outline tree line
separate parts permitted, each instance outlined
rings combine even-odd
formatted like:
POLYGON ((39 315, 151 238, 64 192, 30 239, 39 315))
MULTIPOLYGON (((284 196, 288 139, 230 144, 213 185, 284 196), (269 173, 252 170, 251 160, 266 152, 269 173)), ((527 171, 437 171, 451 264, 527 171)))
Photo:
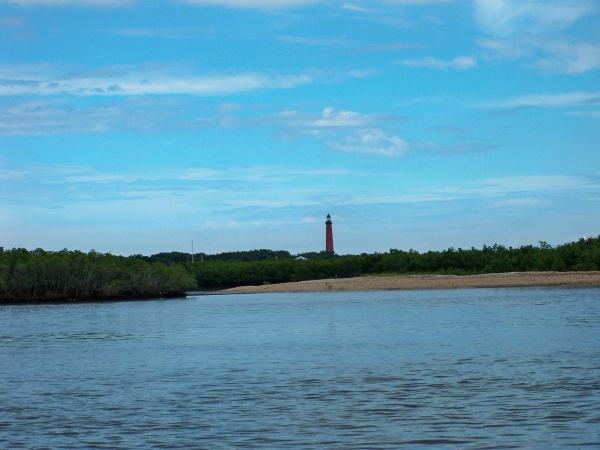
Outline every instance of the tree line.
POLYGON ((0 247, 0 302, 61 301, 73 301, 150 298, 184 296, 186 290, 197 287, 195 278, 181 265, 169 265, 158 262, 150 264, 138 258, 117 256, 110 254, 103 254, 93 251, 86 253, 66 250, 55 252, 50 252, 39 249, 32 251, 21 249, 4 250, 0 247))
POLYGON ((289 252, 284 250, 276 250, 260 249, 256 250, 231 252, 225 252, 216 254, 196 253, 193 254, 181 252, 163 252, 149 256, 139 255, 133 255, 149 263, 160 262, 168 264, 178 263, 212 261, 218 261, 229 262, 233 261, 240 262, 251 262, 284 259, 290 259, 294 256, 289 252))
POLYGON ((583 238, 576 242, 561 245, 554 248, 544 242, 539 242, 538 246, 529 245, 516 248, 495 244, 491 246, 484 245, 481 249, 450 248, 442 251, 430 251, 422 253, 411 249, 407 251, 392 249, 388 252, 371 254, 334 256, 324 253, 310 255, 310 259, 298 260, 292 257, 281 259, 245 262, 232 260, 226 261, 206 261, 185 264, 186 270, 195 276, 200 287, 215 288, 278 283, 319 279, 353 277, 371 275, 446 274, 463 275, 491 273, 539 271, 585 271, 600 270, 600 236, 595 238, 583 238))
POLYGON ((447 274, 463 275, 489 273, 538 271, 583 271, 600 270, 600 236, 593 238, 582 238, 577 241, 553 247, 544 242, 513 248, 496 244, 478 249, 451 248, 441 251, 418 252, 393 249, 384 253, 353 255, 332 255, 324 252, 293 255, 286 251, 258 250, 222 253, 215 255, 196 254, 192 263, 191 255, 180 252, 161 253, 150 256, 137 255, 126 257, 94 252, 84 253, 77 251, 46 252, 40 249, 29 251, 22 249, 0 250, 0 301, 57 300, 83 300, 125 298, 148 298, 184 295, 186 290, 201 289, 216 289, 246 285, 270 284, 318 279, 352 277, 370 275, 447 274))

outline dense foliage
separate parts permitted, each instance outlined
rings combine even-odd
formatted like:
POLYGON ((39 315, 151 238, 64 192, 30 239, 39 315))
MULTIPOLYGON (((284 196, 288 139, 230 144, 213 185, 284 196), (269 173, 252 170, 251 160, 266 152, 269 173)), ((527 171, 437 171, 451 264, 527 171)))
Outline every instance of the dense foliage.
POLYGON ((190 255, 178 252, 162 253, 148 257, 139 255, 123 257, 93 252, 85 253, 74 251, 47 252, 40 249, 31 252, 23 249, 4 250, 0 247, 0 301, 75 300, 164 297, 182 295, 187 290, 198 288, 209 289, 248 285, 269 284, 316 279, 351 277, 368 275, 417 274, 470 274, 533 271, 581 271, 600 270, 600 236, 558 246, 554 248, 541 241, 538 246, 505 247, 501 245, 485 246, 481 249, 453 249, 420 253, 413 250, 405 251, 393 249, 385 253, 340 256, 324 253, 308 253, 294 256, 284 251, 258 250, 211 255, 197 254, 192 264, 190 255))
POLYGON ((92 300, 101 299, 123 299, 169 297, 185 295, 185 290, 196 287, 195 279, 179 265, 168 266, 162 263, 149 264, 137 258, 127 258, 94 252, 84 253, 77 251, 72 252, 65 250, 57 252, 49 252, 39 249, 30 252, 24 249, 5 250, 0 247, 0 302, 92 300))
POLYGON ((517 248, 507 248, 501 245, 485 246, 481 249, 472 248, 467 250, 450 248, 441 252, 431 251, 420 253, 413 250, 405 251, 393 249, 386 253, 338 256, 332 257, 326 253, 314 254, 303 254, 311 259, 301 260, 289 258, 248 262, 231 260, 227 261, 203 261, 185 265, 186 269, 196 276, 199 286, 210 288, 277 283, 315 279, 336 278, 386 274, 420 274, 425 273, 458 275, 526 271, 587 271, 600 269, 600 236, 596 238, 583 238, 578 241, 553 248, 544 242, 540 242, 538 247, 530 245, 517 248))
MULTIPOLYGON (((211 261, 222 261, 226 262, 231 261, 246 262, 265 261, 283 259, 288 259, 293 256, 287 251, 280 250, 276 251, 264 249, 256 250, 232 252, 227 252, 211 255, 203 253, 194 253, 193 258, 194 262, 211 261)), ((181 252, 164 252, 150 256, 134 255, 150 263, 159 262, 163 262, 168 264, 177 263, 192 262, 192 255, 181 252)))

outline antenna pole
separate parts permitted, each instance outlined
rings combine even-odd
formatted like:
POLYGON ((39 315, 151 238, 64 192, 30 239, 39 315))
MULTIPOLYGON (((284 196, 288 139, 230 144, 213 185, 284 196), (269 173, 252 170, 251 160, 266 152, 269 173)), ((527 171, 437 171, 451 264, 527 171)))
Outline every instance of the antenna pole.
POLYGON ((194 262, 194 243, 192 239, 192 249, 191 258, 193 264, 194 262))

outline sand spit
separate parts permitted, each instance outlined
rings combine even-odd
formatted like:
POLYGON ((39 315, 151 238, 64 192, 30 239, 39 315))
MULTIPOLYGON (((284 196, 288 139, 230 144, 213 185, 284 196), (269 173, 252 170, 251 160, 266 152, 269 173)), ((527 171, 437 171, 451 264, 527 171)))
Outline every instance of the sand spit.
POLYGON ((519 287, 539 287, 556 286, 589 287, 593 286, 600 287, 600 271, 591 271, 589 272, 521 272, 460 276, 450 275, 417 275, 376 277, 372 276, 364 277, 317 280, 257 286, 247 286, 223 290, 218 293, 246 293, 346 291, 397 290, 453 289, 470 288, 519 287))

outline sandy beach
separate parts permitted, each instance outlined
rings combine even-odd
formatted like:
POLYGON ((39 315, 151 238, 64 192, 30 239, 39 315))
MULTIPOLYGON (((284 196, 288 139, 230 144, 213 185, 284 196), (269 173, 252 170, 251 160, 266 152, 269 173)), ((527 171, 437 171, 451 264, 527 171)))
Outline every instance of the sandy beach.
POLYGON ((373 276, 363 277, 316 280, 268 285, 239 287, 220 291, 220 293, 256 293, 281 292, 353 291, 392 290, 460 289, 467 288, 520 287, 564 286, 581 287, 600 286, 600 270, 590 272, 520 272, 463 276, 447 275, 416 275, 377 277, 373 276))

